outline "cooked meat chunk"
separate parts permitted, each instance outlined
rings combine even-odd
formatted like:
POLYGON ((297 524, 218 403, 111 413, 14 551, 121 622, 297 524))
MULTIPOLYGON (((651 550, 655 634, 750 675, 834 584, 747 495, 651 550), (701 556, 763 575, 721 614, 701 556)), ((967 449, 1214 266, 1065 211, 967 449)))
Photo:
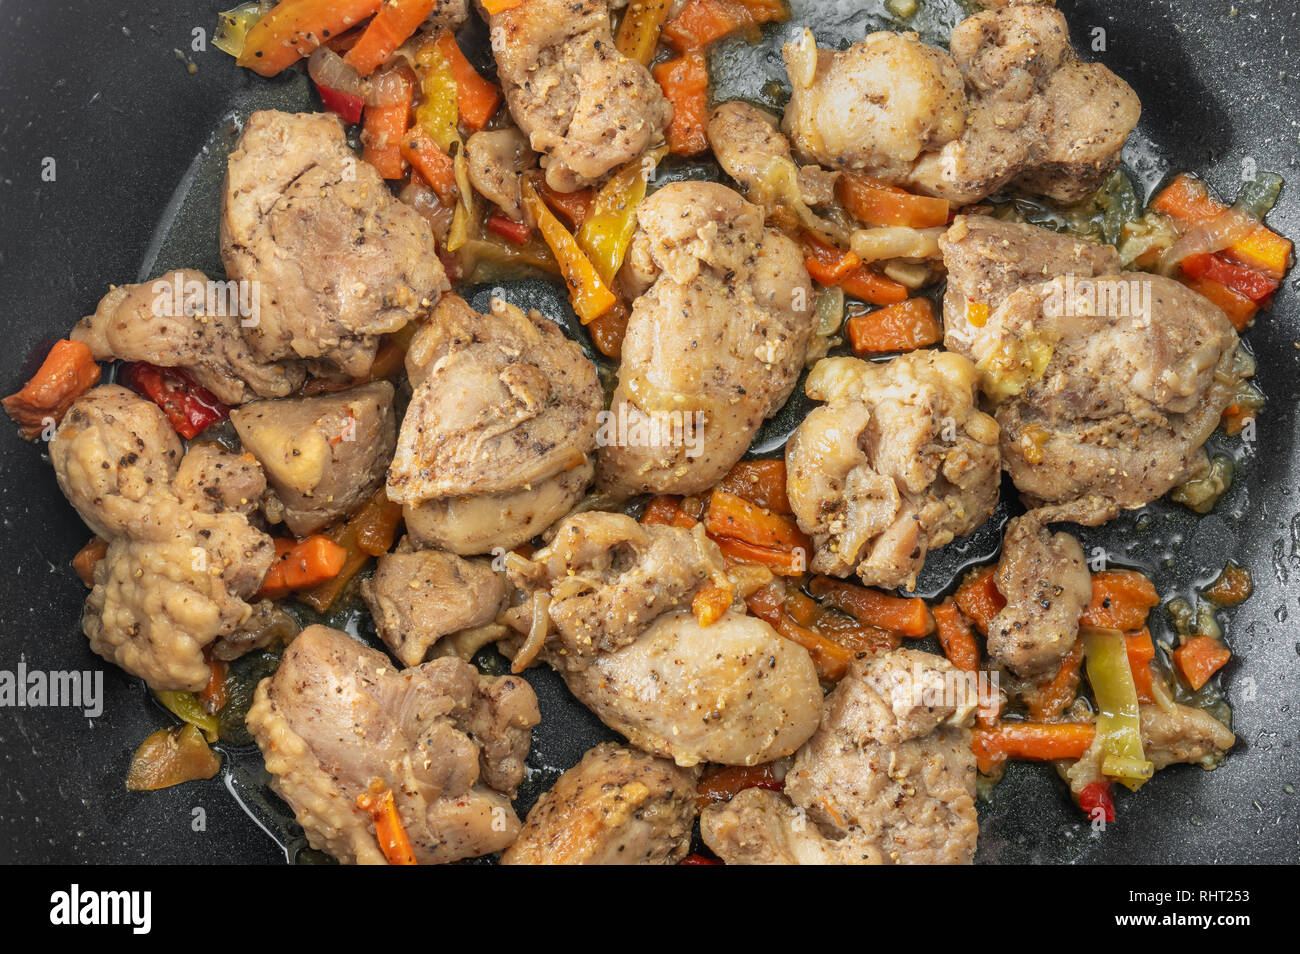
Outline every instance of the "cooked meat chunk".
POLYGON ((939 656, 908 649, 852 662, 848 674, 827 697, 821 727, 799 751, 785 781, 785 794, 750 789, 727 803, 705 808, 700 825, 706 844, 729 864, 797 863, 802 864, 963 864, 972 862, 978 833, 975 808, 975 767, 969 727, 976 707, 976 695, 965 675, 939 656))
POLYGON ((532 0, 489 17, 499 77, 510 112, 519 128, 529 137, 532 148, 541 155, 549 186, 568 193, 591 184, 615 168, 638 157, 662 138, 673 111, 647 68, 619 53, 613 41, 608 4, 603 0, 532 0))
POLYGON ((524 221, 521 186, 521 172, 537 165, 537 157, 530 147, 526 138, 518 129, 508 127, 501 129, 476 132, 467 139, 465 145, 470 181, 476 191, 495 204, 510 218, 516 221, 524 221))
POLYGON ((529 487, 512 492, 447 497, 403 507, 407 533, 418 546, 442 548, 461 555, 473 555, 513 549, 539 535, 574 507, 582 499, 595 474, 595 463, 588 461, 529 487))
POLYGON ((808 206, 823 205, 834 201, 837 173, 826 171, 815 165, 795 166, 791 157, 790 142, 777 130, 777 118, 745 102, 731 101, 719 105, 710 116, 707 132, 709 142, 716 159, 724 171, 739 184, 748 199, 771 212, 780 201, 780 176, 794 168, 795 187, 802 202, 808 206))
POLYGON ((688 611, 662 615, 631 644, 575 667, 564 654, 543 650, 542 658, 559 670, 573 694, 606 724, 641 749, 688 766, 707 762, 753 765, 791 754, 817 729, 822 695, 811 658, 803 647, 781 637, 764 621, 731 610, 705 628, 688 611))
POLYGON ((395 447, 394 387, 387 381, 377 381, 341 391, 312 396, 255 402, 232 410, 231 419, 245 449, 257 457, 283 506, 284 522, 293 534, 300 537, 316 532, 356 510, 380 488, 395 447))
POLYGON ((93 651, 145 680, 153 689, 200 691, 211 676, 204 651, 212 642, 237 635, 255 614, 248 601, 259 588, 275 554, 270 537, 250 525, 246 515, 265 490, 265 481, 253 462, 210 445, 197 445, 187 458, 179 461, 179 443, 158 406, 112 384, 88 390, 70 409, 51 442, 50 453, 61 488, 89 526, 109 543, 106 554, 95 566, 93 587, 84 608, 82 625, 93 651))
MULTIPOLYGON (((668 526, 643 526, 627 515, 588 511, 568 517, 559 526, 551 544, 518 567, 507 566, 512 583, 526 593, 544 595, 553 627, 553 649, 564 653, 575 668, 600 653, 609 653, 631 643, 660 615, 683 606, 689 607, 694 594, 712 583, 727 585, 726 568, 719 547, 705 536, 701 525, 691 529, 668 526)), ((531 600, 522 611, 531 620, 531 600)))
POLYGON ((1080 616, 1090 601, 1093 588, 1080 543, 1068 533, 1049 533, 1033 513, 1015 518, 1008 524, 996 577, 997 588, 1008 602, 989 624, 987 647, 989 657, 1025 678, 1053 672, 1073 646, 1078 633, 1080 616))
POLYGON ((183 369, 223 403, 234 405, 258 397, 283 397, 298 388, 306 373, 297 360, 268 361, 253 353, 241 334, 241 323, 259 321, 260 298, 232 283, 210 282, 204 274, 190 269, 168 272, 155 281, 115 287, 104 296, 93 314, 80 320, 69 336, 88 345, 97 361, 122 360, 183 369))
POLYGON ((501 856, 502 865, 596 865, 677 864, 689 850, 695 812, 696 774, 668 761, 608 742, 590 750, 576 766, 565 772, 529 812, 518 838, 501 856))
POLYGON ((423 661, 429 650, 442 636, 489 623, 495 618, 505 595, 504 583, 486 561, 470 561, 443 550, 414 550, 406 539, 395 550, 378 558, 373 576, 361 584, 361 591, 373 618, 379 635, 403 665, 414 666, 423 661))
POLYGON ((1197 764, 1206 769, 1216 768, 1225 753, 1235 745, 1236 738, 1232 731, 1206 711, 1174 703, 1170 711, 1155 705, 1142 705, 1139 709, 1142 738, 1145 757, 1159 770, 1176 763, 1197 764))
POLYGON ((813 537, 815 550, 810 563, 813 571, 844 577, 856 572, 866 584, 885 587, 913 586, 928 552, 978 528, 996 508, 1000 483, 997 424, 976 407, 976 372, 970 361, 953 353, 921 350, 879 364, 851 358, 826 358, 816 364, 805 385, 809 397, 828 402, 809 413, 789 440, 786 451, 790 503, 801 528, 813 537))
POLYGON ((818 50, 808 29, 800 40, 786 45, 783 51, 793 91, 785 112, 784 127, 799 155, 828 167, 861 172, 892 181, 904 180, 922 153, 935 150, 961 136, 968 113, 961 75, 946 52, 920 42, 914 34, 875 32, 843 51, 818 50))
POLYGON ((389 498, 407 505, 450 497, 518 492, 578 466, 595 446, 596 424, 604 399, 594 366, 555 324, 536 312, 527 313, 494 298, 491 314, 479 315, 457 296, 447 296, 417 334, 407 355, 407 369, 415 391, 404 419, 388 481, 389 498))
POLYGON ((1113 246, 1075 239, 1063 234, 1025 224, 1002 221, 989 216, 957 216, 939 242, 948 276, 943 305, 946 347, 969 357, 973 356, 972 343, 984 326, 972 324, 970 305, 986 306, 991 314, 1012 292, 1022 287, 1071 274, 1078 280, 1121 273, 1121 260, 1113 246))
POLYGON ((229 161, 221 226, 222 257, 229 278, 253 283, 260 291, 258 324, 243 330, 250 348, 266 361, 303 357, 317 370, 359 378, 367 375, 378 347, 378 335, 396 331, 430 308, 449 284, 437 257, 430 227, 416 210, 396 200, 373 167, 362 161, 348 148, 340 121, 329 113, 291 114, 275 111, 253 112, 229 161))
POLYGON ((511 843, 521 827, 508 800, 521 779, 532 727, 540 720, 534 695, 523 679, 484 677, 463 661, 447 657, 404 670, 395 669, 387 657, 326 626, 309 626, 289 645, 275 675, 260 682, 246 724, 262 750, 274 790, 289 804, 312 845, 345 863, 384 864, 385 860, 369 813, 357 806, 358 796, 389 790, 418 864, 436 864, 500 851, 511 843))
POLYGON ((762 422, 782 407, 797 382, 812 331, 812 288, 799 251, 791 240, 763 226, 763 212, 723 185, 703 182, 678 182, 664 186, 641 204, 632 249, 633 268, 652 268, 653 281, 634 303, 622 349, 622 361, 609 415, 621 432, 601 449, 597 482, 614 494, 645 492, 696 493, 713 486, 743 455, 762 422))

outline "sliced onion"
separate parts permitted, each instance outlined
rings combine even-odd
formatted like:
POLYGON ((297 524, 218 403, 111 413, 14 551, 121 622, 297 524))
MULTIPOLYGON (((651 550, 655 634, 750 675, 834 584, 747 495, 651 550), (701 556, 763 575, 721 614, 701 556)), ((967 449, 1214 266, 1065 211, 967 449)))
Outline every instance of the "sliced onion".
POLYGON ((411 68, 404 63, 395 65, 375 74, 364 84, 363 91, 366 105, 376 107, 386 107, 393 106, 405 101, 408 86, 413 81, 411 68))
POLYGON ((308 70, 309 74, 318 87, 330 89, 343 94, 359 97, 364 96, 366 84, 355 69, 344 61, 342 57, 327 46, 319 46, 308 59, 308 70))

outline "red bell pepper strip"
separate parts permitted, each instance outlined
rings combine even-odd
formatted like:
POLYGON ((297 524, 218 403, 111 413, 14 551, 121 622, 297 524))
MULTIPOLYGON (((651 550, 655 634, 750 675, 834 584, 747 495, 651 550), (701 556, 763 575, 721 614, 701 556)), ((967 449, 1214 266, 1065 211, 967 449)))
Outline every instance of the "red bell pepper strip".
POLYGON ((1257 304, 1265 303, 1279 287, 1279 281, 1259 271, 1230 261, 1220 253, 1190 256, 1181 262, 1182 271, 1191 278, 1216 281, 1244 295, 1257 304))
POLYGON ((1115 822, 1116 818, 1115 806, 1111 792, 1111 784, 1107 782, 1095 782, 1086 786, 1079 794, 1079 805, 1082 811, 1091 819, 1097 818, 1097 810, 1101 809, 1101 816, 1106 822, 1111 823, 1115 822))
POLYGON ((127 365, 122 372, 122 379, 130 387, 154 401, 165 413, 174 429, 183 439, 192 439, 209 426, 228 417, 229 409, 210 392, 193 381, 185 371, 177 368, 161 368, 151 364, 141 362, 127 365))
POLYGON ((360 122, 365 104, 364 97, 336 90, 329 87, 317 85, 317 89, 323 104, 327 110, 339 116, 347 125, 353 125, 360 122))
POLYGON ((516 222, 499 213, 493 213, 488 218, 486 223, 488 230, 516 244, 523 244, 527 242, 531 234, 531 229, 527 223, 516 222))

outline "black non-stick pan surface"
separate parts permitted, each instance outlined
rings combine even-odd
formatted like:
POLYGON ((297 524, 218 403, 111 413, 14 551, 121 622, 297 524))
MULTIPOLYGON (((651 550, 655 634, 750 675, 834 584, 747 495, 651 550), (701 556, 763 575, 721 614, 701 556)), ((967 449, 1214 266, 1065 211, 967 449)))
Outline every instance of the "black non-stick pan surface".
MULTIPOLYGON (((220 178, 239 123, 254 108, 319 109, 299 72, 268 81, 242 70, 209 43, 218 11, 234 0, 0 0, 0 392, 11 393, 35 370, 48 347, 94 306, 110 283, 144 280, 172 267, 190 266, 221 274, 216 237, 220 178)), ((1240 742, 1218 771, 1174 766, 1119 804, 1119 820, 1102 832, 1091 832, 1049 768, 1016 763, 980 810, 979 862, 1295 862, 1300 859, 1300 598, 1300 440, 1296 414, 1300 388, 1300 316, 1292 283, 1247 336, 1269 401, 1253 444, 1225 443, 1242 465, 1233 489, 1205 519, 1163 501, 1081 536, 1086 548, 1105 547, 1115 560, 1152 573, 1162 595, 1190 594, 1232 559, 1252 570, 1257 592, 1242 608, 1223 614, 1234 659, 1222 676, 1240 742)), ((89 534, 58 491, 43 449, 20 440, 12 426, 0 426, 0 669, 97 670, 104 672, 105 712, 91 721, 75 710, 0 708, 0 862, 274 863, 310 857, 286 807, 270 794, 256 749, 226 749, 219 777, 152 793, 129 793, 122 785, 131 754, 146 734, 170 722, 138 681, 90 654, 78 624, 85 591, 68 564, 89 534)), ((1300 10, 1291 0, 1061 0, 1083 57, 1104 61, 1139 92, 1144 116, 1123 157, 1144 198, 1171 172, 1191 169, 1230 198, 1249 167, 1295 177, 1300 136, 1300 67, 1294 62, 1300 10)), ((785 78, 777 50, 800 24, 810 24, 822 45, 847 45, 872 29, 898 27, 879 0, 795 0, 793 22, 768 29, 761 47, 728 42, 715 51, 715 99, 737 96, 779 105, 785 78)), ((548 672, 533 671, 544 720, 536 730, 521 811, 589 746, 611 735, 548 672)), ((930 593, 946 585, 958 567, 995 554, 1004 509, 988 528, 932 556, 920 589, 930 593)), ((917 29, 939 43, 964 12, 954 0, 921 0, 917 29)), ((1291 238, 1300 237, 1300 189, 1289 183, 1269 222, 1291 238)), ((508 289, 516 303, 535 302, 558 320, 570 320, 561 295, 532 284, 508 289)), ((799 415, 797 405, 764 433, 769 444, 788 431, 799 415)), ((484 63, 481 27, 461 35, 484 63)))

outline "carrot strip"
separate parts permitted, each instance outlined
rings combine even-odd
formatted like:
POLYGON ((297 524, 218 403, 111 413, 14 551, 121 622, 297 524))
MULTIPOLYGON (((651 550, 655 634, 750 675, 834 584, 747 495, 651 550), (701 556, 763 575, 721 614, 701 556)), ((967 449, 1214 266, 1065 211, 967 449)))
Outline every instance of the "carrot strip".
MULTIPOLYGON (((1180 175, 1152 201, 1151 207, 1169 216, 1181 225, 1196 225, 1212 219, 1226 211, 1228 207, 1210 195, 1208 189, 1203 182, 1185 173, 1180 175)), ((1227 250, 1231 256, 1245 264, 1255 267, 1271 278, 1281 280, 1292 262, 1292 243, 1262 224, 1234 243, 1227 250)))
POLYGON ((802 576, 807 570, 807 552, 801 549, 787 550, 775 550, 751 544, 741 540, 724 537, 711 537, 718 546, 727 560, 734 563, 765 566, 778 576, 802 576))
POLYGON ((378 793, 365 793, 357 797, 357 807, 371 816, 375 829, 376 838, 385 857, 391 865, 417 865, 410 842, 399 814, 396 809, 394 795, 390 788, 378 793))
POLYGON ((1060 718, 1077 697, 1081 676, 1085 645, 1083 640, 1076 640, 1075 644, 1062 660, 1057 672, 1051 679, 1026 693, 1024 699, 1031 718, 1037 722, 1051 722, 1060 718))
POLYGON ((1280 281, 1249 267, 1232 262, 1222 253, 1189 256, 1180 263, 1181 271, 1192 279, 1207 278, 1217 282, 1248 298, 1255 304, 1265 304, 1280 286, 1280 281))
POLYGON ((474 132, 482 130, 495 113, 503 97, 497 86, 482 77, 464 55, 451 32, 445 31, 438 36, 436 43, 456 82, 458 107, 461 121, 474 132))
POLYGON ((812 278, 825 287, 839 286, 849 295, 869 303, 883 305, 901 303, 908 299, 909 293, 906 287, 881 275, 862 262, 855 253, 832 246, 805 232, 803 237, 805 266, 812 278))
POLYGON ((991 565, 979 569, 968 575, 959 586, 953 597, 956 604, 981 634, 987 635, 989 625, 994 617, 1005 605, 1005 600, 996 586, 996 565, 991 565))
POLYGON ((708 72, 704 53, 693 49, 676 59, 666 61, 653 67, 653 74, 673 108, 673 115, 667 134, 667 140, 670 151, 678 155, 692 156, 704 152, 708 147, 706 131, 708 109, 707 104, 708 72))
POLYGON ((32 440, 40 436, 51 421, 56 425, 79 396, 99 381, 101 370, 88 346, 81 341, 59 340, 52 348, 36 373, 18 392, 3 399, 1 403, 5 411, 19 426, 20 434, 26 439, 32 440))
POLYGON ((371 556, 376 556, 390 549, 396 538, 402 515, 401 506, 388 500, 382 487, 348 522, 330 531, 328 535, 333 541, 346 550, 346 558, 341 569, 334 577, 298 593, 296 598, 320 612, 325 612, 334 602, 349 582, 361 569, 371 556))
POLYGON ((453 159, 440 149, 418 126, 413 126, 401 137, 400 154, 434 191, 443 202, 450 205, 456 201, 458 195, 453 159))
POLYGON ((408 127, 409 113, 414 97, 414 80, 405 69, 396 71, 399 88, 396 93, 396 101, 390 106, 367 106, 364 110, 362 139, 364 160, 369 163, 386 179, 398 179, 403 177, 402 145, 408 127))
POLYGON ((921 637, 934 632, 936 626, 934 618, 923 599, 894 597, 872 589, 838 581, 824 576, 816 576, 808 587, 814 596, 857 619, 860 623, 876 626, 909 637, 921 637))
POLYGON ((950 211, 948 200, 911 194, 899 188, 859 174, 842 173, 837 184, 839 198, 849 213, 865 224, 875 226, 903 226, 917 229, 941 226, 948 222, 950 211))
POLYGON ((383 0, 284 0, 249 29, 237 64, 267 77, 274 76, 334 36, 344 32, 379 10, 383 0))
POLYGON ((791 550, 802 548, 805 553, 811 552, 812 542, 790 517, 767 510, 723 489, 715 489, 710 498, 706 527, 709 536, 721 536, 743 541, 757 546, 777 550, 791 550))
POLYGON ((1198 635, 1190 638, 1173 651, 1173 659, 1187 683, 1194 691, 1202 688, 1209 679, 1231 659, 1231 651, 1216 638, 1204 635, 1198 635))
POLYGON ((976 726, 973 731, 972 746, 980 773, 988 774, 1008 759, 1037 760, 1080 759, 1092 744, 1096 730, 1092 723, 1025 723, 1005 722, 993 727, 976 726))
POLYGON ((945 654, 951 663, 959 669, 968 672, 975 672, 979 669, 980 651, 970 625, 953 600, 949 599, 933 609, 933 615, 936 622, 937 635, 945 654))
POLYGON ((680 498, 667 495, 660 495, 651 499, 646 506, 641 518, 641 523, 647 525, 677 525, 677 519, 684 517, 690 519, 682 510, 680 506, 680 498))
POLYGON ((1141 573, 1129 570, 1109 570, 1092 574, 1092 600, 1080 618, 1081 625, 1127 631, 1139 630, 1145 625, 1149 611, 1159 603, 1159 598, 1151 581, 1141 573))
POLYGON ((198 701, 209 715, 215 715, 224 707, 228 699, 226 684, 229 668, 225 661, 217 659, 207 659, 210 672, 209 682, 197 696, 198 701))
POLYGON ((385 0, 360 37, 345 55, 343 59, 363 76, 368 76, 384 63, 397 48, 414 33, 434 9, 437 0, 385 0))
POLYGON ((744 461, 737 463, 718 485, 717 489, 739 497, 757 506, 777 514, 788 515, 792 513, 788 498, 785 460, 779 458, 762 460, 744 461))
POLYGON ((902 302, 850 317, 846 324, 846 331, 852 351, 860 355, 908 351, 931 346, 942 339, 943 331, 930 301, 923 298, 911 298, 902 302))
POLYGON ((1193 278, 1183 277, 1182 282, 1221 309, 1238 332, 1245 331, 1259 310, 1258 305, 1247 296, 1210 277, 1193 278))
POLYGON ((1149 703, 1155 701, 1152 687, 1153 675, 1150 667, 1155 657, 1155 648, 1149 629, 1143 627, 1140 631, 1125 633, 1127 654, 1139 701, 1149 703))

